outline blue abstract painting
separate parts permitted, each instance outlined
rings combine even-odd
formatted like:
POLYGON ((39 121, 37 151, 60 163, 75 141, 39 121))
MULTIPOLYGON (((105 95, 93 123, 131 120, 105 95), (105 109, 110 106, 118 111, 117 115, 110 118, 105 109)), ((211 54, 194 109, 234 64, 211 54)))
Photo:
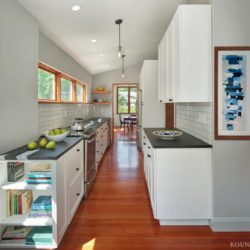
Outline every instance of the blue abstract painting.
POLYGON ((245 100, 246 96, 247 80, 247 72, 246 74, 247 67, 247 56, 239 54, 223 54, 222 57, 222 70, 221 74, 222 84, 222 96, 221 100, 222 114, 222 131, 247 131, 246 110, 246 104, 245 100))

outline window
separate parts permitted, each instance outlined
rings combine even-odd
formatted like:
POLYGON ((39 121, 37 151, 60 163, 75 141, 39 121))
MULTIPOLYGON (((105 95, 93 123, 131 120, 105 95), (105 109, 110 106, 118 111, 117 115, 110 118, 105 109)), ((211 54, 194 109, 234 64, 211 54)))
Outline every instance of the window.
POLYGON ((54 100, 56 99, 55 90, 55 76, 54 74, 39 68, 38 71, 38 98, 41 99, 54 100))
POLYGON ((61 78, 61 100, 64 101, 72 101, 73 97, 72 99, 72 81, 69 80, 62 77, 61 78))
POLYGON ((74 78, 52 68, 44 64, 39 63, 38 74, 38 98, 39 102, 68 103, 82 103, 86 102, 87 91, 86 90, 86 84, 85 84, 74 78))
POLYGON ((137 88, 133 86, 134 87, 117 87, 117 113, 120 114, 125 114, 136 113, 137 111, 136 105, 137 101, 137 88))
POLYGON ((76 86, 76 101, 78 102, 82 102, 83 100, 83 89, 82 85, 81 85, 77 83, 76 86))

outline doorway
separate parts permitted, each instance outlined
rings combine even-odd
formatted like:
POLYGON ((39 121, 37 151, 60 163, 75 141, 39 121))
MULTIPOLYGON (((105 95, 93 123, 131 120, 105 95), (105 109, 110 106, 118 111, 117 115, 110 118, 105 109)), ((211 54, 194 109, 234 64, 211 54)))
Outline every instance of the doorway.
POLYGON ((138 120, 138 83, 114 83, 112 86, 112 141, 114 137, 114 132, 119 131, 120 135, 122 132, 130 135, 128 138, 136 137, 137 126, 138 120))

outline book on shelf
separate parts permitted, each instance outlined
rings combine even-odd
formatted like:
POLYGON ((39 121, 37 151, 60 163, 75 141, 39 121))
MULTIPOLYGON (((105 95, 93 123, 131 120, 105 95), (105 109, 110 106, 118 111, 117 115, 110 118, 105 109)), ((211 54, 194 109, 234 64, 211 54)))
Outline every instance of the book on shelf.
POLYGON ((24 162, 9 162, 7 163, 7 167, 8 181, 10 182, 14 182, 20 179, 24 176, 24 162))
POLYGON ((50 172, 51 170, 51 164, 47 162, 43 162, 39 163, 35 165, 32 166, 30 171, 33 172, 50 172))
POLYGON ((27 235, 28 235, 31 229, 30 227, 22 226, 7 226, 3 232, 2 235, 2 239, 1 243, 6 244, 26 244, 27 235))
POLYGON ((40 196, 34 201, 33 202, 31 208, 32 211, 41 210, 51 210, 52 208, 52 197, 50 196, 40 196))
POLYGON ((27 236, 26 241, 26 245, 50 245, 53 243, 53 239, 52 228, 51 226, 38 226, 32 228, 27 236))
POLYGON ((33 198, 33 195, 31 190, 7 190, 6 193, 6 215, 9 216, 21 214, 25 214, 26 213, 30 210, 33 198))
POLYGON ((25 182, 28 184, 52 184, 52 173, 50 172, 31 172, 26 175, 25 182))

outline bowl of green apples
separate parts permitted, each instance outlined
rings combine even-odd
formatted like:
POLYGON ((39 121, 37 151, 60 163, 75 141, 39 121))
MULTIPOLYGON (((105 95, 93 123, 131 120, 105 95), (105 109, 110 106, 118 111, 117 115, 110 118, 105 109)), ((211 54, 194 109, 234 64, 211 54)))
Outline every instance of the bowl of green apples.
POLYGON ((50 130, 43 133, 44 136, 49 140, 55 141, 56 142, 60 142, 64 140, 69 133, 69 130, 65 128, 55 128, 57 129, 50 130))

